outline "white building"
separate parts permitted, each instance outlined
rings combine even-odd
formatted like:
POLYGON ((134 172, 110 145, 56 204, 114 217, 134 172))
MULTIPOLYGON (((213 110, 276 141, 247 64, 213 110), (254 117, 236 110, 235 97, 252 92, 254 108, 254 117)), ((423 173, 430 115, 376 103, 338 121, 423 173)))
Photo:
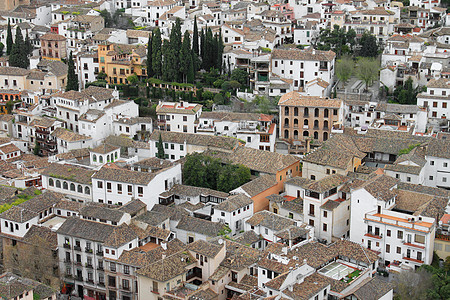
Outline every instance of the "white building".
POLYGON ((253 200, 249 197, 243 194, 231 195, 227 200, 226 200, 219 204, 214 206, 213 210, 213 214, 211 220, 214 222, 218 222, 225 223, 231 230, 231 234, 234 235, 238 233, 244 229, 244 223, 246 219, 250 218, 253 214, 253 200))
POLYGON ((196 133, 197 128, 196 123, 202 112, 202 105, 198 104, 191 104, 182 100, 181 102, 160 102, 157 107, 156 110, 158 126, 159 129, 165 131, 181 132, 190 133, 196 133))

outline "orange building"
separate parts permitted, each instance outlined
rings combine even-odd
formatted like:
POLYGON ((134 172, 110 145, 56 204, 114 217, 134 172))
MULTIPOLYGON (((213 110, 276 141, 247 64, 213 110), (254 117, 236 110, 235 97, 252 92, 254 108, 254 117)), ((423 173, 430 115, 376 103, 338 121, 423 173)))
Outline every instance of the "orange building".
POLYGON ((138 78, 147 77, 145 61, 146 57, 146 48, 142 46, 110 43, 98 46, 98 50, 99 70, 107 75, 106 79, 108 83, 117 84, 127 84, 128 82, 127 77, 136 74, 138 78))

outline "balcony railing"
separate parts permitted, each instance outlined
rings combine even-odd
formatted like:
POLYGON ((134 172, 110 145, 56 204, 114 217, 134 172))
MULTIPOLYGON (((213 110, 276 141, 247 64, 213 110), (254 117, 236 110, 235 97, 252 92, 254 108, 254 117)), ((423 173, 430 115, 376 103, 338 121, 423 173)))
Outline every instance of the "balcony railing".
POLYGON ((81 251, 81 246, 76 245, 75 247, 74 245, 74 250, 79 251, 81 251))
POLYGON ((63 243, 63 247, 67 249, 70 249, 70 244, 65 243, 64 245, 63 243))
POLYGON ((93 253, 93 249, 91 248, 85 248, 85 252, 87 253, 91 253, 92 254, 93 253))
POLYGON ((96 254, 96 255, 101 256, 105 255, 104 254, 103 251, 98 251, 97 249, 96 254))

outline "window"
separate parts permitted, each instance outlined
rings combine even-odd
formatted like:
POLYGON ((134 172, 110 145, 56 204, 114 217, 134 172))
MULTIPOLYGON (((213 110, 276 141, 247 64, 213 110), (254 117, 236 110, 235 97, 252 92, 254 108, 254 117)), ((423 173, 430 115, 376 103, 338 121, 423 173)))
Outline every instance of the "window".
POLYGON ((107 188, 108 192, 111 192, 112 190, 112 186, 111 182, 107 182, 107 188))
POLYGON ((414 241, 417 242, 415 243, 425 244, 425 236, 423 235, 416 234, 415 237, 414 241))
POLYGON ((396 249, 396 253, 399 254, 401 254, 401 247, 397 247, 396 249))
POLYGON ((430 161, 430 165, 433 166, 434 166, 434 161, 430 161))
POLYGON ((138 193, 141 197, 143 194, 143 187, 138 187, 138 193))
POLYGON ((101 181, 97 181, 97 185, 99 189, 102 189, 103 187, 103 182, 101 181))
POLYGON ((314 220, 310 219, 309 221, 309 225, 312 226, 314 226, 314 220))
POLYGON ((388 244, 386 244, 386 253, 390 253, 390 245, 388 244))
POLYGON ((389 237, 391 237, 391 230, 387 230, 386 235, 389 237))
POLYGON ((429 180, 433 180, 435 178, 433 176, 429 176, 429 180))
POLYGON ((327 224, 325 223, 323 223, 323 231, 326 232, 327 230, 327 224))
POLYGON ((329 212, 325 211, 323 213, 324 218, 327 218, 327 213, 329 212))
POLYGON ((403 239, 403 231, 399 231, 401 230, 397 231, 397 238, 399 239, 403 239))
POLYGON ((122 280, 122 288, 125 290, 129 290, 130 288, 129 280, 123 279, 122 280))

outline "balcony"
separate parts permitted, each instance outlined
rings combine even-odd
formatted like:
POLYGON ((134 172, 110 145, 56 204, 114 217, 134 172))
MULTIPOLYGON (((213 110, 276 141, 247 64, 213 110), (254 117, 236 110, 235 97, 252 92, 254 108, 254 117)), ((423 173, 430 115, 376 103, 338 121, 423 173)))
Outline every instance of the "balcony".
POLYGON ((103 256, 104 255, 103 251, 98 251, 97 249, 96 254, 98 256, 103 256))
POLYGON ((82 262, 80 261, 76 261, 75 264, 79 266, 82 266, 82 262))
POLYGON ((403 254, 403 259, 409 261, 416 263, 418 263, 423 264, 424 262, 423 260, 419 259, 417 259, 409 257, 405 254, 403 254))
POLYGON ((104 287, 105 285, 105 283, 103 282, 98 282, 97 284, 100 286, 104 287))
POLYGON ((66 263, 71 263, 71 259, 65 258, 64 261, 66 263))
POLYGON ((370 231, 366 232, 365 236, 370 238, 381 239, 382 239, 383 235, 381 234, 376 234, 373 232, 370 231))
POLYGON ((76 275, 75 280, 79 281, 83 281, 83 277, 81 276, 77 276, 76 275))
POLYGON ((94 284, 94 280, 92 279, 86 279, 86 283, 93 284, 94 284))
POLYGON ((91 264, 86 264, 85 267, 91 269, 93 269, 93 265, 91 264))
POLYGON ((63 243, 63 248, 70 249, 70 244, 66 243, 64 245, 63 243))
POLYGON ((87 253, 91 253, 92 254, 93 253, 93 249, 91 248, 85 248, 85 252, 87 253))
POLYGON ((104 269, 103 265, 98 265, 97 268, 97 270, 102 271, 104 271, 104 269))
POLYGON ((75 247, 74 245, 74 250, 79 251, 81 251, 81 246, 77 245, 75 247))
POLYGON ((407 242, 409 241, 403 240, 402 242, 405 246, 412 247, 420 249, 425 249, 425 246, 423 245, 418 244, 411 241, 407 242))

